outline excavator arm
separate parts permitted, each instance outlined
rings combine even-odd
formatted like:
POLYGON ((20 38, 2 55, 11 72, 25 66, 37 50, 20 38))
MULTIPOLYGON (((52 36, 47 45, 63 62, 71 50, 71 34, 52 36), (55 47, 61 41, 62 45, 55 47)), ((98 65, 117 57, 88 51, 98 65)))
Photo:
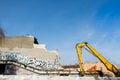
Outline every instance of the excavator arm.
POLYGON ((85 75, 84 66, 83 68, 82 54, 82 47, 86 46, 94 56, 95 56, 105 65, 107 69, 115 74, 115 76, 119 76, 120 73, 118 69, 106 59, 99 53, 89 44, 87 42, 84 42, 76 44, 76 49, 78 57, 79 64, 79 68, 81 73, 81 75, 85 75))

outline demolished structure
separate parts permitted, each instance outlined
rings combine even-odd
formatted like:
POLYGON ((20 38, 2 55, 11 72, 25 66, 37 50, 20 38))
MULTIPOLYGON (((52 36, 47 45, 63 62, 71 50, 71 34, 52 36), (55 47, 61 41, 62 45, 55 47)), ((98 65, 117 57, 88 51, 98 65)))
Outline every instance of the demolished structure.
POLYGON ((57 51, 56 50, 50 51, 46 49, 46 45, 44 44, 39 44, 36 38, 32 36, 28 35, 23 36, 7 37, 1 37, 0 40, 0 62, 1 60, 0 67, 0 74, 29 74, 27 75, 35 73, 34 70, 58 70, 59 66, 60 68, 59 61, 59 56, 57 51), (28 66, 28 68, 31 68, 27 70, 26 70, 28 66), (15 65, 12 65, 13 64, 15 65))

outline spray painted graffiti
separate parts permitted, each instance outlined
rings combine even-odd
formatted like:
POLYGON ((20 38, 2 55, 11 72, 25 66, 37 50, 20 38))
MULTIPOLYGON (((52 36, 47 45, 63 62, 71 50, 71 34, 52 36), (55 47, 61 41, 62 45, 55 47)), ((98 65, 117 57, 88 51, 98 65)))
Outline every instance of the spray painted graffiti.
POLYGON ((4 74, 10 75, 9 74, 15 75, 16 73, 16 72, 20 69, 13 65, 8 64, 10 65, 6 65, 4 74))
POLYGON ((29 66, 37 68, 43 70, 57 70, 59 66, 59 64, 58 60, 48 60, 50 61, 46 60, 41 60, 34 58, 31 57, 26 55, 22 55, 22 54, 18 52, 8 51, 0 51, 0 60, 6 60, 4 61, 10 60, 8 61, 13 61, 24 64, 27 66, 29 66))

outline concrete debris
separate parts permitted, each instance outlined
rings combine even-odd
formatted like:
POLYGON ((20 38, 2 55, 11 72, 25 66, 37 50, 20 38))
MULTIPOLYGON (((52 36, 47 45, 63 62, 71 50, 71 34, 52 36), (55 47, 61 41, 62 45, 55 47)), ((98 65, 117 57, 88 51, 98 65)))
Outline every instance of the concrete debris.
POLYGON ((7 76, 0 75, 0 80, 120 80, 120 77, 80 77, 66 76, 29 76, 23 75, 25 76, 21 75, 17 75, 13 76, 14 75, 9 76, 5 75, 7 76))

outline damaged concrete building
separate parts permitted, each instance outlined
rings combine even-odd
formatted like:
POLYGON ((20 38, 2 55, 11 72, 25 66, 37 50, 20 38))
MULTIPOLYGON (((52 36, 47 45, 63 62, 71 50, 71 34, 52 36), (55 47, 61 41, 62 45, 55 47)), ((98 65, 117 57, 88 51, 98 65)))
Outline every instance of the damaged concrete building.
MULTIPOLYGON (((20 36, 6 37, 0 38, 0 61, 12 61, 17 62, 21 64, 25 64, 25 66, 28 66, 42 70, 55 70, 59 68, 59 56, 57 51, 55 50, 50 51, 46 49, 46 45, 44 44, 39 44, 36 38, 32 36, 28 35, 24 35, 26 36, 20 36)), ((11 68, 11 65, 7 66, 5 64, 1 63, 0 66, 1 64, 0 68, 2 71, 4 67, 4 71, 1 72, 1 74, 23 74, 22 71, 23 72, 27 72, 25 73, 24 74, 30 74, 29 73, 24 70, 19 68, 14 66, 15 70, 17 68, 17 72, 16 70, 13 72, 8 71, 11 70, 8 68, 11 68)))

